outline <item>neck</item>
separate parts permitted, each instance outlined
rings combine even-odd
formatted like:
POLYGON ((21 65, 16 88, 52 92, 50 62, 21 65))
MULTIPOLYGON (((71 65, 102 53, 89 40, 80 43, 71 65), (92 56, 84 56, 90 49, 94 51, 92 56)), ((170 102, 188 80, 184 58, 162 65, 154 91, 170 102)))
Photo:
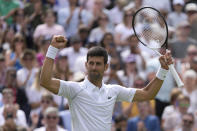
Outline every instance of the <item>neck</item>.
POLYGON ((88 80, 96 86, 100 88, 101 88, 102 84, 102 79, 97 79, 89 78, 88 76, 88 80))
POLYGON ((146 114, 142 114, 139 116, 141 120, 143 120, 148 116, 146 114))

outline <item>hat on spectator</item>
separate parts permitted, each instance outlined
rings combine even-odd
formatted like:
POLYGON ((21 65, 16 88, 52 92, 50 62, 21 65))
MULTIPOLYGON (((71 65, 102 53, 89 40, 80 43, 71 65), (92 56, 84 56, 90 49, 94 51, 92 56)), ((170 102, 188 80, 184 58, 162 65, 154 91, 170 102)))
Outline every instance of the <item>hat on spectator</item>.
POLYGON ((185 7, 186 12, 193 11, 197 11, 197 4, 193 3, 188 3, 185 7))
POLYGON ((75 35, 70 38, 70 43, 73 44, 80 43, 81 41, 80 37, 78 36, 80 35, 75 35))
POLYGON ((130 54, 126 59, 125 62, 128 63, 135 63, 136 61, 136 56, 134 54, 130 54))
POLYGON ((0 54, 0 61, 4 61, 5 59, 4 55, 1 53, 0 54))
POLYGON ((182 5, 183 7, 184 3, 184 0, 173 0, 173 5, 182 5))
POLYGON ((197 75, 195 71, 191 69, 190 69, 186 71, 183 76, 184 79, 188 78, 188 77, 196 79, 197 77, 197 75))

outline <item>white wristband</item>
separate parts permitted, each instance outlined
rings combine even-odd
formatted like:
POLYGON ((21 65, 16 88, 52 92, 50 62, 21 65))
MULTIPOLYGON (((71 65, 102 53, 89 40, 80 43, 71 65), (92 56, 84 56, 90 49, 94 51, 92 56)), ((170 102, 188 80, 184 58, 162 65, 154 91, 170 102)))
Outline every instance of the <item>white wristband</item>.
POLYGON ((161 80, 164 80, 168 72, 169 71, 160 67, 156 74, 156 77, 161 80))
POLYGON ((55 59, 59 49, 54 47, 50 45, 47 52, 46 57, 53 59, 55 59))

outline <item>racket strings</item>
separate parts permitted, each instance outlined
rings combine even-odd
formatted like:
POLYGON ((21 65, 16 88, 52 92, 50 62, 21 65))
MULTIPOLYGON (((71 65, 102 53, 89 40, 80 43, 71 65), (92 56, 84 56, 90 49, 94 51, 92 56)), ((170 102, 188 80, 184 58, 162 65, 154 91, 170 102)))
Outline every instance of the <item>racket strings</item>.
POLYGON ((134 28, 137 29, 137 26, 141 25, 141 29, 136 32, 137 37, 142 41, 142 42, 147 44, 147 42, 150 44, 146 45, 152 48, 161 48, 161 47, 165 42, 167 35, 167 31, 165 23, 162 17, 157 11, 147 8, 144 9, 139 11, 136 15, 134 19, 135 19, 134 24, 134 28))

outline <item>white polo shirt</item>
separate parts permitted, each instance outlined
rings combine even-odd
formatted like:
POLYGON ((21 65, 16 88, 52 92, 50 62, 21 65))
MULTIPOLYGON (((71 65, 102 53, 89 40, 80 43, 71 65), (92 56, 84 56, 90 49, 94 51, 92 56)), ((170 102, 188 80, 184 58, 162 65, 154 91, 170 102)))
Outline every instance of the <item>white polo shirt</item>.
POLYGON ((127 88, 117 85, 107 85, 103 83, 102 82, 102 86, 100 89, 94 85, 86 78, 83 82, 77 83, 79 82, 64 81, 60 80, 60 88, 58 94, 58 95, 66 97, 68 100, 71 114, 72 118, 72 125, 73 131, 110 131, 111 129, 112 116, 114 105, 116 101, 126 101, 131 102, 133 98, 136 91, 136 89, 132 88, 127 88))

